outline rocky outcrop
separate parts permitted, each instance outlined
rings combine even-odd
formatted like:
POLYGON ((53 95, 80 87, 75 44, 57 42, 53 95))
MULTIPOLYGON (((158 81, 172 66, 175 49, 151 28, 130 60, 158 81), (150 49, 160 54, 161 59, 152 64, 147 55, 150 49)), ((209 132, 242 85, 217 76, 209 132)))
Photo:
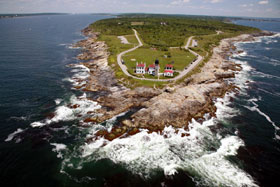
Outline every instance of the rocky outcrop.
POLYGON ((125 90, 114 92, 113 91, 110 95, 104 96, 102 96, 97 99, 97 102, 103 106, 103 109, 98 112, 102 112, 102 116, 100 116, 97 120, 97 122, 103 121, 111 118, 121 113, 126 112, 132 108, 143 107, 143 103, 144 103, 150 99, 160 94, 161 92, 160 90, 156 90, 151 88, 139 87, 134 90, 125 90))
POLYGON ((215 73, 216 78, 219 79, 230 78, 234 78, 235 77, 235 73, 233 72, 224 72, 222 73, 215 73))
POLYGON ((140 128, 146 128, 154 130, 163 129, 166 125, 171 125, 175 127, 186 127, 193 117, 197 119, 202 118, 205 113, 209 113, 214 117, 216 109, 213 104, 213 97, 223 97, 226 91, 233 87, 223 82, 214 82, 216 83, 202 84, 196 84, 179 88, 173 93, 163 93, 158 96, 151 99, 143 104, 144 108, 140 110, 131 116, 131 122, 125 122, 124 125, 127 125, 140 128))

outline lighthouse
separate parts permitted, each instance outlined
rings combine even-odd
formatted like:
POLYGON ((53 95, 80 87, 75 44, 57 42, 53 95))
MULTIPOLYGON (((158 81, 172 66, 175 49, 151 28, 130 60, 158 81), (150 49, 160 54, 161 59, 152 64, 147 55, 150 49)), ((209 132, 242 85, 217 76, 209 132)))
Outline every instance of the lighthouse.
POLYGON ((159 61, 157 58, 155 61, 155 75, 157 76, 159 72, 160 67, 159 62, 159 61))

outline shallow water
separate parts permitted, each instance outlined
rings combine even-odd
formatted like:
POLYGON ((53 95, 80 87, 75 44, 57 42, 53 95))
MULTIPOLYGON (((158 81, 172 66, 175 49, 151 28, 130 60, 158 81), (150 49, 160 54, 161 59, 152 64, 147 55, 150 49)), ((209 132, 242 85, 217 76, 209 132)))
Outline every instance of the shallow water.
MULTIPOLYGON (((110 142, 102 138, 96 140, 90 143, 85 143, 87 139, 93 137, 96 132, 101 129, 111 130, 118 119, 128 114, 124 113, 104 123, 86 128, 82 127, 84 118, 90 115, 99 115, 94 111, 100 107, 97 103, 85 99, 87 95, 71 88, 83 84, 83 82, 76 82, 74 78, 85 79, 88 75, 88 69, 80 65, 68 69, 67 64, 79 63, 74 57, 80 53, 80 49, 72 49, 71 44, 83 38, 79 31, 93 21, 104 18, 104 16, 88 15, 68 15, 66 16, 43 16, 0 20, 0 83, 1 87, 0 94, 1 135, 0 150, 0 169, 1 182, 5 185, 22 185, 89 186, 197 186, 270 186, 271 182, 276 182, 279 174, 279 125, 280 121, 279 114, 280 80, 279 35, 272 37, 263 37, 253 43, 239 43, 235 45, 245 53, 231 57, 244 68, 237 74, 235 79, 228 80, 238 85, 241 89, 239 94, 228 93, 225 97, 216 100, 217 118, 211 118, 206 115, 205 120, 202 124, 192 120, 190 131, 180 129, 178 134, 172 127, 166 127, 162 135, 155 133, 150 134, 143 130, 137 134, 126 138, 116 139, 110 142)), ((255 24, 269 30, 280 31, 277 23, 271 23, 267 28, 267 21, 262 26, 259 22, 255 24)), ((238 24, 247 24, 243 22, 238 24)))

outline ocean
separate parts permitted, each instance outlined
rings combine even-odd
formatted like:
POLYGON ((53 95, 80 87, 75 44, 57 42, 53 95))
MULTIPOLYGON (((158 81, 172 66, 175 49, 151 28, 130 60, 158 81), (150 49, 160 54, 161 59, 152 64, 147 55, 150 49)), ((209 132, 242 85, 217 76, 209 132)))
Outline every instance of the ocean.
MULTIPOLYGON (((144 130, 137 134, 126 138, 116 139, 110 142, 102 138, 91 141, 87 141, 95 132, 101 129, 111 129, 119 118, 125 116, 125 112, 101 124, 90 126, 86 128, 82 126, 84 116, 91 114, 100 107, 97 103, 84 98, 93 96, 76 90, 72 87, 81 84, 76 78, 86 78, 88 74, 88 69, 82 65, 66 66, 80 62, 74 57, 81 53, 81 49, 72 47, 74 43, 84 38, 80 31, 92 22, 109 17, 104 15, 62 15, 40 16, 0 19, 0 156, 0 186, 163 186, 263 186, 280 185, 277 178, 280 174, 280 111, 278 107, 280 103, 280 33, 270 37, 260 37, 254 42, 237 43, 236 47, 243 52, 230 58, 242 66, 243 70, 237 74, 235 78, 227 80, 241 87, 239 93, 228 93, 224 98, 220 98, 215 101, 217 109, 216 118, 205 117, 205 121, 201 124, 193 120, 188 132, 181 128, 177 134, 172 127, 165 127, 163 136, 156 133, 149 134, 144 130), (183 132, 190 135, 182 137, 183 132)), ((252 26, 265 30, 280 32, 280 22, 258 21, 249 21, 241 20, 234 23, 252 26)))

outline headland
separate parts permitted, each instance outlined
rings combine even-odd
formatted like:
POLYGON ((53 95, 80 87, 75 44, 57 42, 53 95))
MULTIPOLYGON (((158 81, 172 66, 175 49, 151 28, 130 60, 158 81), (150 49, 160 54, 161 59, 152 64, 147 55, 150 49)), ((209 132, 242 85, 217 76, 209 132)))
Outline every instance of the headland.
MULTIPOLYGON (((111 131, 101 130, 87 141, 91 141, 98 136, 104 136, 107 140, 112 140, 119 137, 125 137, 139 132, 139 129, 148 129, 149 132, 161 132, 165 127, 170 125, 176 128, 183 128, 188 129, 188 124, 193 119, 200 121, 204 120, 205 115, 209 115, 215 117, 216 108, 214 104, 215 99, 219 97, 224 97, 226 92, 238 92, 239 88, 226 80, 235 77, 235 73, 242 70, 241 66, 229 60, 229 57, 235 53, 242 53, 242 51, 237 51, 234 45, 237 42, 254 41, 255 37, 269 35, 273 35, 271 33, 248 27, 236 26, 232 24, 216 22, 218 28, 210 28, 210 33, 202 34, 191 36, 181 36, 186 39, 164 43, 166 44, 156 46, 151 44, 155 41, 144 34, 146 31, 143 25, 148 24, 147 28, 158 22, 162 29, 168 29, 167 25, 172 25, 173 18, 167 18, 163 21, 156 20, 159 18, 151 18, 152 25, 144 18, 113 18, 115 19, 103 20, 93 24, 83 30, 84 35, 88 38, 77 43, 74 47, 82 47, 82 53, 77 58, 82 61, 80 64, 88 68, 89 77, 82 79, 77 79, 77 85, 73 88, 86 92, 93 93, 93 97, 86 98, 95 101, 102 107, 96 111, 98 115, 93 115, 84 119, 82 126, 86 127, 97 123, 101 123, 121 114, 127 113, 111 131), (175 62, 173 67, 182 71, 190 66, 196 60, 196 57, 201 56, 201 58, 196 65, 192 67, 188 73, 178 79, 171 78, 167 81, 157 81, 160 80, 166 80, 163 75, 160 79, 158 75, 153 77, 149 76, 136 74, 137 63, 134 61, 149 61, 150 65, 153 63, 149 55, 151 51, 157 54, 159 61, 169 61, 162 64, 165 66, 174 59, 168 59, 168 53, 175 59, 180 59, 175 62), (127 71, 131 76, 126 76, 121 67, 117 62, 117 55, 132 48, 134 48, 129 56, 123 58, 127 66, 127 71), (110 32, 115 29, 124 32, 120 34, 127 38, 130 44, 121 44, 118 38, 110 32), (137 43, 139 39, 133 38, 133 29, 136 34, 136 28, 140 35, 140 41, 143 40, 144 46, 137 43), (189 48, 189 37, 195 37, 197 45, 189 48), (107 27, 113 22, 117 24, 112 27, 107 27), (179 51, 171 53, 174 48, 179 51), (127 26, 131 30, 124 30, 127 26), (188 46, 184 49, 180 46, 188 46), (188 60, 184 59, 185 54, 188 60), (183 63, 179 63, 181 58, 183 63)), ((191 22, 192 27, 196 24, 202 24, 204 28, 208 29, 207 24, 214 24, 198 20, 189 19, 181 21, 178 17, 180 23, 187 23, 191 22)), ((181 31, 176 31, 180 34, 181 31)))

